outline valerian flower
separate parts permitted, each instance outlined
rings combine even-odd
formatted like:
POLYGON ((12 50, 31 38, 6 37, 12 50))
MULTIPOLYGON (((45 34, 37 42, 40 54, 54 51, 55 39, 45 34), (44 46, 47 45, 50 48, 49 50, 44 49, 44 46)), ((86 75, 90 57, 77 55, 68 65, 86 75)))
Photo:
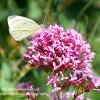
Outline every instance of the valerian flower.
POLYGON ((17 90, 18 91, 23 94, 27 96, 28 98, 28 100, 34 100, 34 98, 32 94, 32 90, 33 90, 31 82, 24 82, 19 84, 18 84, 16 88, 17 90))
POLYGON ((81 90, 82 91, 80 93, 78 89, 77 90, 75 93, 76 98, 79 95, 84 92, 87 92, 96 88, 99 86, 100 86, 100 79, 93 76, 93 73, 91 69, 91 62, 94 57, 95 53, 91 51, 91 47, 89 43, 84 39, 82 35, 73 29, 69 29, 66 31, 64 31, 63 27, 61 27, 57 25, 51 25, 48 27, 44 28, 41 32, 37 33, 34 37, 32 36, 29 37, 30 44, 27 51, 24 55, 23 59, 28 59, 28 62, 33 65, 40 68, 44 68, 49 69, 52 73, 51 72, 51 76, 48 77, 48 83, 46 84, 51 84, 53 87, 53 92, 56 91, 61 91, 64 89, 69 87, 70 86, 76 87, 79 86, 81 90))
MULTIPOLYGON (((64 95, 61 91, 60 94, 59 100, 69 100, 73 100, 74 94, 74 92, 68 92, 65 94, 64 95)), ((84 98, 84 94, 80 94, 82 95, 77 96, 75 100, 92 100, 92 99, 88 97, 84 98)), ((58 100, 57 98, 57 94, 58 93, 54 92, 50 95, 50 100, 58 100)))

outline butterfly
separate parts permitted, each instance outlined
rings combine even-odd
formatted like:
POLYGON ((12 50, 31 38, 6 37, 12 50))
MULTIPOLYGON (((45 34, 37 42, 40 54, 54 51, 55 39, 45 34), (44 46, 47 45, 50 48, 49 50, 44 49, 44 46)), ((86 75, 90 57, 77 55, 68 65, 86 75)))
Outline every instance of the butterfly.
POLYGON ((30 19, 25 17, 19 16, 13 15, 15 16, 10 16, 8 17, 8 21, 9 31, 11 35, 16 41, 20 41, 24 39, 25 38, 29 37, 30 35, 34 36, 35 34, 36 33, 40 31, 44 28, 44 25, 40 25, 38 24, 34 21, 30 19))

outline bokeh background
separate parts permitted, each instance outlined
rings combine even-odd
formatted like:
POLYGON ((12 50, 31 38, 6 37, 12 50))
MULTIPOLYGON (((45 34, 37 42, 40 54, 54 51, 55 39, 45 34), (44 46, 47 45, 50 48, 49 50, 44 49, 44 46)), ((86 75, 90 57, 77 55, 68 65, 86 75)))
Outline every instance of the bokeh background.
MULTIPOLYGON (((84 36, 87 41, 91 44, 92 51, 96 53, 95 57, 93 60, 92 65, 92 69, 94 73, 96 76, 100 76, 100 0, 0 0, 0 93, 5 93, 5 88, 15 88, 18 83, 23 82, 32 81, 33 87, 35 89, 39 87, 41 92, 48 92, 50 91, 50 87, 46 85, 46 82, 47 74, 45 71, 38 69, 27 67, 30 66, 21 61, 21 57, 22 57, 24 52, 27 50, 28 42, 26 39, 20 42, 16 42, 10 35, 8 30, 7 17, 11 15, 18 15, 25 16, 32 19, 38 23, 40 24, 45 23, 46 25, 53 24, 58 24, 62 26, 66 29, 70 28, 74 28, 84 36)), ((9 95, 3 96, 5 95, 0 95, 0 100, 26 100, 28 99, 24 96, 14 95, 9 95)), ((100 93, 98 93, 94 91, 91 92, 86 94, 89 97, 93 99, 91 100, 100 100, 100 93)), ((46 96, 39 96, 39 100, 46 100, 49 98, 46 96)))

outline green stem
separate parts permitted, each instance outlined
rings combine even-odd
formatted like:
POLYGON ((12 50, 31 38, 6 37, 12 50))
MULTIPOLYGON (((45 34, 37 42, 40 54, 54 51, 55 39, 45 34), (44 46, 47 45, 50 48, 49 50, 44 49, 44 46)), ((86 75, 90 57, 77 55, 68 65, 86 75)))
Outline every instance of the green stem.
POLYGON ((78 15, 76 22, 74 26, 74 28, 76 28, 79 20, 84 13, 90 6, 93 2, 93 0, 89 0, 87 4, 83 7, 78 15))
POLYGON ((89 0, 87 4, 82 8, 78 16, 78 18, 79 20, 84 13, 89 7, 93 2, 93 0, 89 0))
POLYGON ((58 91, 57 96, 58 100, 60 100, 59 92, 58 91))
POLYGON ((92 27, 92 31, 89 39, 90 43, 92 39, 93 38, 96 31, 99 26, 100 22, 100 18, 99 16, 93 28, 92 27))

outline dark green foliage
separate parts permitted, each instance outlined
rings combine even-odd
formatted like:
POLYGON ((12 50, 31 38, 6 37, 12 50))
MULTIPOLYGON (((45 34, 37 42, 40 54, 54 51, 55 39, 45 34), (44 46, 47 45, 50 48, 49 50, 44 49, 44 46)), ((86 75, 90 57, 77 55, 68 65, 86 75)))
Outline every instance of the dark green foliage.
MULTIPOLYGON (((0 93, 4 93, 5 92, 1 89, 4 88, 15 88, 17 84, 21 82, 30 81, 32 81, 33 87, 34 89, 38 87, 41 88, 41 92, 46 92, 50 91, 50 87, 46 85, 46 80, 48 73, 42 70, 39 70, 35 68, 32 69, 28 68, 28 69, 24 66, 30 66, 25 64, 22 62, 21 64, 21 58, 26 49, 26 48, 28 44, 27 40, 23 40, 22 42, 16 42, 10 35, 8 31, 7 18, 8 16, 13 15, 18 15, 25 16, 34 20, 38 23, 40 24, 45 23, 46 25, 50 24, 54 24, 56 23, 62 26, 66 29, 71 27, 77 29, 78 32, 82 33, 85 38, 91 45, 92 49, 96 54, 96 55, 93 61, 92 68, 94 72, 95 75, 99 76, 100 74, 100 0, 0 0, 0 93)), ((9 96, 0 95, 0 100, 26 100, 26 98, 21 96, 16 96, 7 95, 9 96)), ((99 100, 100 98, 100 94, 93 91, 88 94, 85 96, 89 95, 90 98, 91 96, 93 100, 99 100)), ((39 96, 39 100, 47 100, 48 96, 39 96)))

